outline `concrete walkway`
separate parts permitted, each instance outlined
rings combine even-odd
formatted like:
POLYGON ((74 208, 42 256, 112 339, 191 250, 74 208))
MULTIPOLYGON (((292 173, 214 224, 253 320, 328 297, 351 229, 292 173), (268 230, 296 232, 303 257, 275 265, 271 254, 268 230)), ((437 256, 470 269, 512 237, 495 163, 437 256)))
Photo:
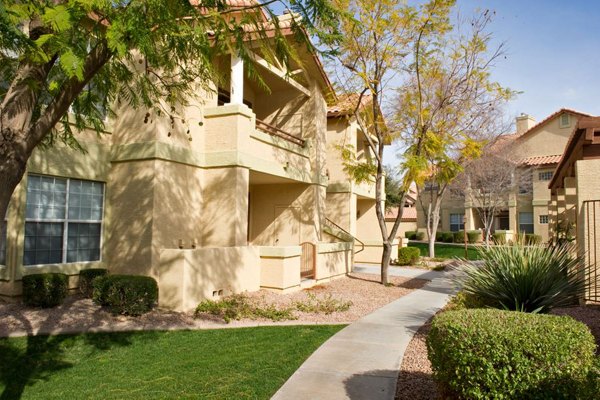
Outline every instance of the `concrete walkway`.
MULTIPOLYGON (((411 267, 389 266, 388 274, 391 276, 397 276, 430 280, 444 277, 445 272, 411 267)), ((380 264, 364 264, 358 263, 354 265, 353 272, 375 274, 379 275, 381 270, 380 264)))
MULTIPOLYGON (((451 273, 437 272, 436 276, 429 275, 433 280, 423 287, 379 309, 340 331, 317 349, 277 392, 272 399, 290 400, 295 399, 324 399, 331 400, 344 399, 387 400, 394 399, 398 374, 405 349, 418 329, 446 303, 453 287, 448 278, 451 273)), ((392 267, 389 275, 397 275, 407 273, 415 273, 414 269, 392 267)), ((355 272, 368 272, 369 267, 357 266, 355 272)), ((416 271, 420 278, 435 271, 416 271)))

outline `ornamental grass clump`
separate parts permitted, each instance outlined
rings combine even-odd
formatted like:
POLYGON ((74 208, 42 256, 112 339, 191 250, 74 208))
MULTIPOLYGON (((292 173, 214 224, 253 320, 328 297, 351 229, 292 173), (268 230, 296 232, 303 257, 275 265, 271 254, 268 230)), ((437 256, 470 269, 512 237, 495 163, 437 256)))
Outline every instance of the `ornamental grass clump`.
POLYGON ((432 365, 433 375, 444 398, 462 399, 597 399, 598 375, 594 365, 595 341, 587 326, 569 317, 550 315, 531 314, 490 309, 468 309, 457 311, 448 311, 440 314, 434 318, 427 340, 428 356, 432 365))
POLYGON ((541 245, 529 246, 519 244, 511 246, 498 246, 480 249, 482 264, 465 263, 463 268, 464 274, 459 280, 465 293, 478 299, 483 306, 501 309, 534 313, 547 313, 553 308, 575 305, 585 288, 584 278, 578 271, 579 259, 573 255, 574 249, 568 245, 546 247, 541 245))

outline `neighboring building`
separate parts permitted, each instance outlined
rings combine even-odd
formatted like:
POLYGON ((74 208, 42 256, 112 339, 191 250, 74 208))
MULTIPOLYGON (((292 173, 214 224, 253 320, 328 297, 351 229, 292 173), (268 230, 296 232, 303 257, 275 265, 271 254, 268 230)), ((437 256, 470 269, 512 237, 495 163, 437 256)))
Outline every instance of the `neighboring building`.
MULTIPOLYGON (((526 114, 516 118, 516 133, 502 137, 502 141, 510 141, 511 158, 519 160, 523 166, 531 169, 531 187, 517 189, 506 199, 506 205, 495 218, 493 231, 507 231, 509 235, 513 233, 533 233, 541 236, 545 243, 549 238, 548 227, 549 215, 548 204, 550 197, 549 182, 565 148, 570 135, 580 118, 590 116, 587 114, 563 108, 536 124, 534 119, 526 114)), ((461 197, 448 192, 442 203, 440 225, 440 231, 456 231, 464 229, 471 230, 482 229, 483 225, 474 206, 461 197)), ((426 220, 422 207, 417 205, 419 230, 426 231, 426 220)), ((427 199, 427 192, 425 189, 421 196, 422 201, 427 199)))
MULTIPOLYGON (((327 166, 329 181, 327 188, 327 218, 336 226, 344 231, 356 240, 355 252, 355 262, 380 263, 382 255, 382 237, 376 214, 375 181, 358 183, 350 179, 344 168, 344 161, 342 157, 342 148, 348 148, 353 150, 357 161, 368 160, 374 157, 369 146, 365 135, 369 134, 372 141, 378 143, 377 138, 369 132, 364 132, 361 128, 354 115, 354 109, 358 107, 360 113, 368 113, 372 103, 370 96, 360 96, 356 94, 340 96, 339 101, 328 107, 327 117, 327 166)), ((395 240, 392 255, 397 252, 397 241, 395 240)))
MULTIPOLYGON (((333 193, 341 193, 344 179, 333 172, 327 181, 327 99, 335 99, 335 93, 317 57, 305 46, 297 45, 285 15, 280 17, 280 25, 302 62, 293 64, 293 75, 266 61, 257 52, 253 57, 270 92, 245 76, 242 59, 232 55, 214 60, 225 70, 231 71, 229 82, 198 93, 198 98, 171 120, 167 116, 123 107, 116 111, 117 118, 107 124, 107 132, 99 137, 93 132, 81 132, 77 137, 87 154, 60 145, 49 150, 37 149, 29 161, 25 177, 15 190, 7 215, 7 243, 0 253, 0 296, 18 296, 21 292, 21 279, 24 275, 43 272, 61 272, 69 274, 71 287, 76 287, 78 273, 81 269, 104 267, 111 272, 152 276, 159 282, 159 306, 180 310, 191 310, 203 299, 262 288, 285 291, 301 288, 303 277, 320 281, 345 274, 351 270, 352 242, 325 234, 326 217, 334 218, 342 201, 332 198, 333 193)), ((347 195, 355 201, 349 205, 348 231, 363 235, 357 219, 372 218, 373 188, 346 183, 347 195)), ((364 233, 369 240, 374 236, 364 233)))
POLYGON ((600 258, 600 116, 590 118, 581 118, 575 126, 565 150, 555 170, 554 175, 549 185, 551 196, 549 211, 549 225, 551 238, 555 241, 574 241, 582 261, 581 269, 587 280, 585 300, 600 302, 600 269, 598 265, 600 258))
MULTIPOLYGON (((417 209, 414 205, 412 206, 407 206, 403 207, 403 211, 400 224, 396 236, 400 242, 401 238, 405 238, 405 233, 408 231, 417 231, 417 209)), ((386 225, 389 232, 392 228, 398 215, 399 208, 395 207, 388 210, 385 217, 386 225)))

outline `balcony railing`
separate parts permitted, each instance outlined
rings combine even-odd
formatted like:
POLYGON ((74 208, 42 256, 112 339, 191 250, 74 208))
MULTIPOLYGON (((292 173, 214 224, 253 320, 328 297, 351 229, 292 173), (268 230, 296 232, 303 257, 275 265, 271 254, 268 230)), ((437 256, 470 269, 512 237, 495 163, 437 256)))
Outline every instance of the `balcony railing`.
POLYGON ((279 128, 269 124, 257 118, 256 121, 256 128, 270 135, 279 137, 285 140, 303 147, 305 146, 305 140, 301 138, 284 131, 279 128))

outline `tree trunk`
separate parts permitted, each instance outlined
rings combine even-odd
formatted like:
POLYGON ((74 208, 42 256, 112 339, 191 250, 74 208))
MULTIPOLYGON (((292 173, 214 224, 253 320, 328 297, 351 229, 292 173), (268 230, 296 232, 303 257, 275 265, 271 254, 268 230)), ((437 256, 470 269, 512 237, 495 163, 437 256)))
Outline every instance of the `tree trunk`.
POLYGON ((3 224, 11 197, 16 187, 22 179, 26 169, 27 160, 29 156, 25 148, 17 138, 18 136, 11 128, 0 130, 0 221, 3 224))
POLYGON ((381 283, 386 286, 389 282, 388 274, 388 270, 392 249, 392 244, 388 241, 384 241, 383 246, 381 266, 381 283))
POLYGON ((428 249, 428 253, 430 258, 434 258, 435 256, 435 238, 434 236, 434 240, 429 240, 428 249))

